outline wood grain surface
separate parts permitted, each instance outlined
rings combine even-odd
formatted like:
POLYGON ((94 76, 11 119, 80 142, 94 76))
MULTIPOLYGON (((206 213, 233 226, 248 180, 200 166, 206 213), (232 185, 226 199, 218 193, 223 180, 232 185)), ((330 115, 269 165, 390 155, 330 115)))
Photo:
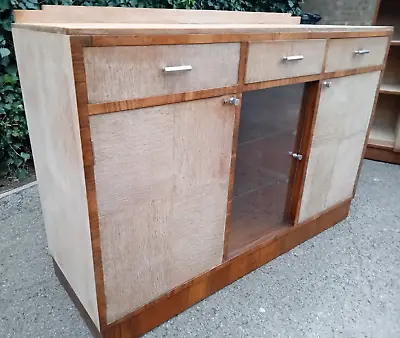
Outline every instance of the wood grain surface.
POLYGON ((249 41, 254 39, 261 40, 283 40, 298 39, 362 37, 383 36, 389 36, 393 30, 391 27, 383 26, 376 26, 372 27, 364 26, 340 26, 318 25, 287 25, 265 24, 238 24, 234 23, 224 24, 153 24, 101 23, 14 23, 13 27, 70 35, 89 35, 98 36, 103 42, 111 40, 112 36, 121 35, 125 35, 125 41, 134 41, 138 39, 134 35, 170 35, 169 38, 174 39, 176 35, 199 35, 201 36, 188 36, 185 38, 193 41, 205 39, 201 35, 207 34, 209 43, 218 41, 218 39, 223 38, 229 42, 249 41), (229 34, 229 36, 222 37, 223 34, 229 34))
POLYGON ((223 97, 204 100, 90 117, 95 161, 95 170, 103 259, 108 321, 112 322, 201 273, 216 266, 222 262, 225 220, 234 118, 234 106, 223 104, 223 97))
POLYGON ((364 143, 375 98, 375 94, 380 78, 380 72, 373 72, 330 80, 331 88, 323 87, 316 119, 310 157, 307 169, 299 218, 299 222, 303 222, 324 210, 351 197, 364 147, 364 143))
POLYGON ((325 51, 326 41, 322 39, 318 40, 313 39, 300 41, 281 41, 253 42, 249 44, 248 56, 245 83, 251 83, 286 78, 290 78, 321 73, 325 51), (282 59, 289 56, 301 56, 305 59, 293 61, 286 61, 282 59))
POLYGON ((197 24, 224 23, 230 23, 234 22, 238 24, 250 23, 253 24, 300 24, 300 17, 292 17, 290 13, 241 12, 237 11, 170 9, 140 8, 88 6, 71 6, 43 5, 41 11, 21 10, 15 10, 14 13, 15 22, 22 23, 48 23, 55 22, 59 23, 63 22, 84 23, 153 23, 157 24, 161 23, 168 24, 190 23, 197 24))
POLYGON ((232 258, 215 268, 193 279, 171 291, 131 314, 110 325, 104 333, 104 338, 126 338, 137 337, 147 332, 161 323, 167 320, 222 288, 284 253, 342 220, 348 215, 350 204, 350 199, 316 216, 308 222, 295 227, 290 227, 284 232, 259 244, 238 256, 232 258))
POLYGON ((330 72, 339 70, 360 68, 370 66, 382 64, 385 58, 387 46, 391 40, 387 37, 373 37, 371 38, 345 39, 332 39, 329 44, 326 65, 326 72, 330 72), (361 55, 354 53, 358 50, 368 50, 370 53, 361 55))
POLYGON ((41 201, 49 251, 60 268, 93 321, 99 329, 99 326, 92 249, 84 172, 84 164, 82 158, 80 131, 77 108, 69 37, 60 35, 14 29, 13 34, 24 101, 41 201))
POLYGON ((89 103, 96 103, 126 100, 214 88, 232 86, 237 84, 240 52, 240 47, 239 43, 225 44, 220 44, 156 46, 108 47, 92 47, 84 49, 89 103), (171 66, 184 66, 191 66, 193 70, 168 73, 163 71, 164 67, 171 66))

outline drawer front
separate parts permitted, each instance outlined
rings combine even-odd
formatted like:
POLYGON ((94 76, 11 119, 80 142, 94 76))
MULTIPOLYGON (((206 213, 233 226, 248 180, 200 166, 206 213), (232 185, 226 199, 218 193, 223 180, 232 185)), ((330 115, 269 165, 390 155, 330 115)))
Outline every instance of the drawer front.
POLYGON ((389 37, 374 37, 372 38, 362 38, 340 39, 333 39, 329 41, 326 68, 326 72, 331 72, 339 70, 352 69, 383 64, 387 46, 389 42, 389 37))
POLYGON ((286 41, 257 42, 250 43, 249 47, 245 82, 250 83, 301 76, 321 73, 322 69, 326 44, 326 40, 319 39, 317 40, 286 41))
POLYGON ((177 45, 110 47, 89 47, 84 49, 84 55, 89 103, 97 103, 126 100, 178 93, 236 85, 238 81, 238 69, 240 53, 240 43, 222 43, 220 44, 177 45))

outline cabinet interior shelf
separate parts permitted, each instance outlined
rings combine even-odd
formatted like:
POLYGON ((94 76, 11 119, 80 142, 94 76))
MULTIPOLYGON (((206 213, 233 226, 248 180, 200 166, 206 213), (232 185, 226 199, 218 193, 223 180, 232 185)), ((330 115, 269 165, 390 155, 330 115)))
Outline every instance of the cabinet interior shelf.
POLYGON ((388 84, 382 83, 380 87, 380 93, 385 94, 387 94, 400 95, 400 85, 392 84, 388 84))
POLYGON ((400 47, 392 47, 389 52, 386 66, 381 86, 380 91, 387 94, 400 94, 400 47))
POLYGON ((399 121, 400 114, 398 114, 398 109, 400 102, 400 97, 391 95, 380 95, 376 109, 375 114, 370 133, 369 140, 369 145, 381 148, 393 149, 395 145, 397 132, 399 121))

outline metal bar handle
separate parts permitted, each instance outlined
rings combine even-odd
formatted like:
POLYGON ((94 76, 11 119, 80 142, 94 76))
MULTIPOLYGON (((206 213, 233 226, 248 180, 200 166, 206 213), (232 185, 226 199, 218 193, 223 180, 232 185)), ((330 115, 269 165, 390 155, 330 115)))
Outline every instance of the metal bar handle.
POLYGON ((192 70, 192 66, 190 65, 182 65, 180 66, 172 66, 164 67, 163 70, 164 72, 169 73, 173 72, 188 71, 192 70))
POLYGON ((303 60, 304 58, 304 56, 302 55, 294 55, 292 56, 287 56, 283 57, 283 61, 292 61, 303 60))
POLYGON ((371 51, 366 49, 362 49, 360 50, 356 50, 354 53, 357 55, 363 55, 371 53, 369 52, 371 51))

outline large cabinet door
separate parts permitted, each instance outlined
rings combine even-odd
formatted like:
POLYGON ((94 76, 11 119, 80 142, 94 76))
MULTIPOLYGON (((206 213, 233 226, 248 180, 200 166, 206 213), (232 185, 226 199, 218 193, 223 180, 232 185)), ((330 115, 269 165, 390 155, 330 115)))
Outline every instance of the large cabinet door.
POLYGON ((224 104, 221 97, 188 102, 91 116, 90 123, 95 160, 94 166, 97 196, 108 323, 112 322, 181 284, 221 263, 223 254, 225 223, 235 110, 235 106, 224 104))
POLYGON ((307 167, 299 218, 300 223, 347 199, 352 197, 353 189, 363 151, 364 143, 374 103, 375 96, 381 72, 372 72, 363 74, 333 79, 329 80, 331 87, 322 87, 309 160, 307 167))

